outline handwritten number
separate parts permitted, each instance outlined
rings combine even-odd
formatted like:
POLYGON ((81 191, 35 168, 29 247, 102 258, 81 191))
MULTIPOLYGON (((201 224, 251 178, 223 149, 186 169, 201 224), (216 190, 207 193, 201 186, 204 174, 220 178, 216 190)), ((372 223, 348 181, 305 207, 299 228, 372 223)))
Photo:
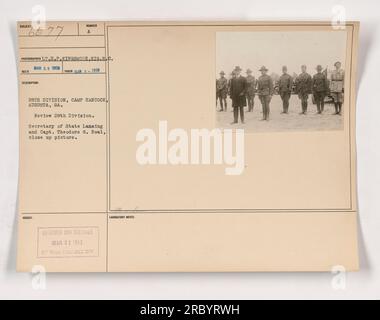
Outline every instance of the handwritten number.
MULTIPOLYGON (((62 33, 64 29, 64 27, 62 26, 57 26, 55 27, 51 26, 47 28, 47 36, 51 35, 53 32, 54 31, 56 30, 57 32, 55 40, 59 39, 58 38, 62 33)), ((43 31, 40 27, 36 29, 35 30, 32 26, 28 32, 28 36, 38 36, 43 35, 43 31)))
POLYGON ((64 28, 63 26, 59 26, 55 27, 60 30, 59 31, 57 35, 55 40, 57 40, 60 35, 62 32, 64 28))

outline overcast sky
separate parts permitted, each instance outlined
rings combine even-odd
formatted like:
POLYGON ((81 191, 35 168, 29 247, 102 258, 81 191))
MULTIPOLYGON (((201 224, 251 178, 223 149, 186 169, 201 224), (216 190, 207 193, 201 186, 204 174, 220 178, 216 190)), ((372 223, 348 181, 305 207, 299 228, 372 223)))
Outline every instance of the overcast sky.
POLYGON ((217 32, 216 37, 216 71, 218 75, 221 69, 228 75, 237 64, 243 69, 244 73, 247 68, 253 69, 253 73, 256 77, 260 75, 259 68, 264 64, 269 70, 268 74, 274 73, 281 74, 282 65, 288 66, 288 73, 292 74, 293 72, 300 73, 300 67, 303 63, 307 65, 307 72, 313 75, 318 64, 321 64, 323 68, 333 68, 333 64, 337 61, 341 61, 344 69, 347 33, 344 31, 319 31, 265 32, 217 32))

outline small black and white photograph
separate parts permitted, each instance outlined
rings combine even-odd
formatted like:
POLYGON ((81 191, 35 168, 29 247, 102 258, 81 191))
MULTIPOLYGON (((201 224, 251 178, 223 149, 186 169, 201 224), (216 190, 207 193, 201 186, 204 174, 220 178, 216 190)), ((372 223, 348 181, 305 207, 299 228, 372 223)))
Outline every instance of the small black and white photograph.
POLYGON ((281 32, 275 31, 241 32, 216 32, 216 126, 220 128, 242 128, 247 132, 338 130, 343 129, 343 117, 345 112, 344 97, 344 87, 347 33, 343 30, 331 30, 327 31, 289 31, 281 32))

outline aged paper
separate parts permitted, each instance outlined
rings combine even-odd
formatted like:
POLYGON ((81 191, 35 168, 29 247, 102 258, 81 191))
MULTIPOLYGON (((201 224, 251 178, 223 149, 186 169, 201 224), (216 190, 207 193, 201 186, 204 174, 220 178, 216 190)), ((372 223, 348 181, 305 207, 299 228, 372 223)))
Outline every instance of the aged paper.
POLYGON ((350 22, 338 30, 326 22, 52 22, 38 27, 27 21, 18 23, 19 61, 20 157, 18 271, 31 271, 34 266, 42 266, 47 272, 256 271, 331 271, 336 265, 351 270, 358 270, 355 132, 355 79, 359 22, 350 22))

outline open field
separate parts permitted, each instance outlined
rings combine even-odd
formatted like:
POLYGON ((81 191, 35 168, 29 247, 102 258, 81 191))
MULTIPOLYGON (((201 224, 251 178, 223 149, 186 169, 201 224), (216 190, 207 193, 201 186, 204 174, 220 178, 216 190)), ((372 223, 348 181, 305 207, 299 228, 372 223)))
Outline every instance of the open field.
MULTIPOLYGON (((254 108, 253 112, 247 112, 248 107, 245 108, 245 124, 241 124, 239 119, 239 124, 235 124, 231 125, 233 118, 231 103, 231 99, 227 98, 228 109, 227 112, 216 112, 216 121, 217 127, 224 128, 243 128, 248 132, 293 131, 304 131, 327 130, 338 130, 343 128, 343 116, 333 114, 335 111, 333 103, 325 103, 325 108, 323 114, 317 114, 317 109, 316 105, 312 104, 311 94, 309 98, 308 111, 306 115, 300 115, 301 108, 301 104, 297 95, 292 95, 289 102, 289 114, 281 114, 282 108, 282 102, 279 95, 274 95, 270 103, 271 111, 269 121, 262 121, 261 102, 256 94, 254 108)), ((215 110, 220 110, 219 103, 215 110)), ((344 112, 344 104, 343 109, 344 112)))

